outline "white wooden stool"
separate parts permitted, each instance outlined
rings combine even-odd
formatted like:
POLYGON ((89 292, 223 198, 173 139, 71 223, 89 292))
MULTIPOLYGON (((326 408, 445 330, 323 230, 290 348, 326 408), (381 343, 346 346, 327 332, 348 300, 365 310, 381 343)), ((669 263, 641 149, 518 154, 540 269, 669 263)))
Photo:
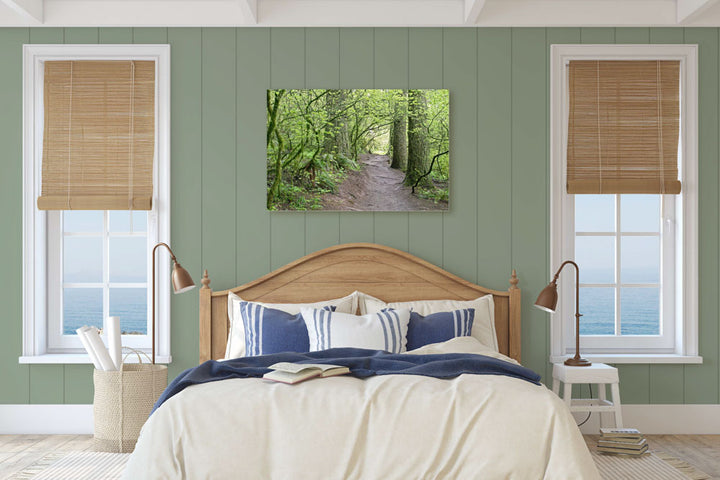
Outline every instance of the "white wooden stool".
POLYGON ((564 383, 563 399, 571 412, 600 412, 600 426, 604 428, 603 414, 614 413, 614 428, 623 428, 619 384, 618 369, 602 363, 595 363, 587 367, 579 367, 567 366, 562 363, 555 363, 553 367, 553 392, 559 395, 560 382, 564 383), (572 384, 596 384, 598 391, 598 398, 572 399, 572 384), (612 401, 608 401, 606 397, 606 384, 611 386, 612 401))

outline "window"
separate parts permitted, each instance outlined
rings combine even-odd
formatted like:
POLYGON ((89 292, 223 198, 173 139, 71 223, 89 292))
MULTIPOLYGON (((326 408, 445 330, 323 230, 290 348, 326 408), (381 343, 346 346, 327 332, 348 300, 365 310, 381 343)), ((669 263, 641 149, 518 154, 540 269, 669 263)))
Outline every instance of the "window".
MULTIPOLYGON (((152 278, 150 255, 153 244, 169 240, 169 46, 147 45, 113 46, 105 45, 26 45, 24 51, 24 267, 23 352, 21 363, 90 363, 75 333, 79 326, 91 325, 101 328, 107 316, 120 316, 123 346, 150 350, 150 308, 152 278), (75 196, 77 186, 68 181, 67 200, 53 191, 49 197, 43 177, 44 104, 45 62, 81 61, 86 60, 153 61, 155 66, 154 151, 150 175, 152 198, 138 200, 139 186, 127 207, 150 203, 150 210, 41 210, 36 207, 39 202, 71 203, 77 201, 81 208, 93 208, 94 200, 75 196)), ((157 260, 157 357, 160 362, 170 362, 169 316, 170 268, 168 257, 160 255, 157 260)), ((117 208, 118 195, 110 196, 109 192, 100 200, 108 202, 103 208, 117 208)), ((108 171, 126 166, 108 163, 108 171)), ((64 185, 55 176, 50 179, 62 189, 64 185)), ((149 191, 143 184, 142 196, 149 191)))
MULTIPOLYGON (((580 265, 580 330, 582 355, 598 361, 621 362, 699 362, 697 347, 697 82, 696 46, 616 45, 552 45, 551 192, 551 268, 556 268, 565 259, 573 259, 580 265), (568 64, 575 60, 676 60, 680 62, 680 134, 677 163, 681 194, 632 194, 618 193, 567 194, 567 158, 569 105, 568 64)), ((557 361, 574 350, 574 276, 565 273, 560 279, 560 302, 552 323, 551 361, 557 361)))

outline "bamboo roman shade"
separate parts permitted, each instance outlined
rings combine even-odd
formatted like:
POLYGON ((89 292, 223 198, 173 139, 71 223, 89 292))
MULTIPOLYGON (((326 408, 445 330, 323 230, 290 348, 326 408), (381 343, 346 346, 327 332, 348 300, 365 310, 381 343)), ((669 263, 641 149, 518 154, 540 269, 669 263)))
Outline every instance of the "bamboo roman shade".
POLYGON ((678 155, 680 112, 680 61, 569 61, 569 120, 567 154, 567 192, 571 194, 629 193, 648 194, 678 194, 682 190, 678 176, 678 155))
POLYGON ((37 207, 42 210, 151 210, 153 190, 153 161, 155 146, 155 61, 46 61, 44 72, 44 129, 42 167, 42 190, 37 207))

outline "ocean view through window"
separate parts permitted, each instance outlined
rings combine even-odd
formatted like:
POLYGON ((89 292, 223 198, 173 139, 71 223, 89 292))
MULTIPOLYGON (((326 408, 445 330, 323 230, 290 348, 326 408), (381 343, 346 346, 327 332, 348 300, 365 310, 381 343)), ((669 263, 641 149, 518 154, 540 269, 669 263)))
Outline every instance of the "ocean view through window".
POLYGON ((662 326, 660 300, 662 259, 661 250, 661 232, 662 204, 660 195, 576 195, 575 200, 575 258, 580 266, 580 312, 584 315, 580 325, 581 335, 660 335, 662 326))
POLYGON ((121 332, 126 335, 146 335, 148 330, 148 268, 147 263, 148 241, 147 237, 148 215, 146 211, 64 211, 62 222, 63 239, 62 254, 62 335, 74 335, 76 329, 84 325, 103 327, 103 320, 108 316, 120 316, 121 332))

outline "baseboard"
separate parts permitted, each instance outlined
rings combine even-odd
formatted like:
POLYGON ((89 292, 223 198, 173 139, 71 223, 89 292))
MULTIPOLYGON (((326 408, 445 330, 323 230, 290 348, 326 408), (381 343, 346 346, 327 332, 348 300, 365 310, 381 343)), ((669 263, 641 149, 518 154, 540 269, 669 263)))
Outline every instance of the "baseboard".
MULTIPOLYGON (((696 405, 622 405, 624 426, 636 428, 647 434, 720 434, 720 404, 698 404, 696 405)), ((92 405, 0 405, 0 434, 93 434, 93 412, 92 405)), ((597 434, 600 427, 599 414, 595 413, 581 428, 582 433, 597 434)), ((574 416, 580 422, 586 418, 586 414, 578 413, 574 416)), ((606 413, 608 422, 612 421, 612 415, 606 413)))
MULTIPOLYGON (((635 428, 646 434, 720 434, 720 404, 689 404, 671 405, 654 404, 648 405, 633 404, 622 406, 623 426, 635 428)), ((581 431, 586 434, 599 434, 600 422, 600 413, 593 413, 587 423, 580 427, 581 431)), ((587 418, 587 413, 574 413, 575 418, 580 422, 587 418)), ((613 414, 605 414, 608 423, 612 424, 613 414)))
POLYGON ((43 405, 30 404, 12 405, 2 404, 0 408, 0 434, 93 434, 93 405, 80 404, 62 405, 47 404, 43 405))

